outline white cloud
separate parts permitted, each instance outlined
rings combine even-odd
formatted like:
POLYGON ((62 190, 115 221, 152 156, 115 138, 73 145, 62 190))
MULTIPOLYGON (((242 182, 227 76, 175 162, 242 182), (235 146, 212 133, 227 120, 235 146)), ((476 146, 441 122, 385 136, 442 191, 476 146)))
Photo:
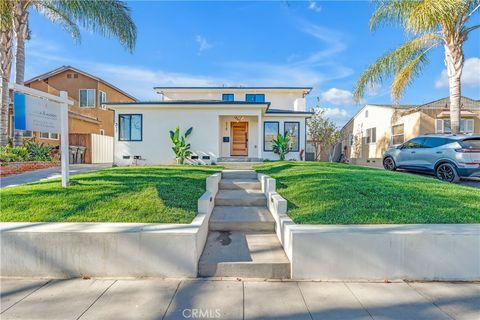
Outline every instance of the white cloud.
POLYGON ((321 108, 326 111, 325 112, 325 116, 335 123, 337 126, 341 126, 345 123, 350 119, 350 115, 348 113, 345 109, 335 108, 321 108))
POLYGON ((321 7, 318 5, 316 1, 310 1, 308 8, 311 10, 316 11, 314 12, 319 12, 321 11, 321 7))
POLYGON ((331 104, 336 106, 341 105, 350 105, 354 104, 353 95, 350 91, 334 88, 330 88, 329 90, 325 91, 320 94, 321 101, 319 102, 325 101, 331 103, 331 104))
POLYGON ((212 48, 214 46, 208 42, 206 38, 200 35, 197 35, 195 39, 199 47, 198 50, 198 54, 200 54, 204 51, 212 48))
MULTIPOLYGON (((461 79, 462 81, 462 85, 468 87, 480 87, 480 58, 475 57, 469 58, 465 60, 464 66, 461 79)), ((445 68, 441 73, 440 77, 436 80, 435 85, 436 88, 444 88, 449 86, 447 70, 445 68)))

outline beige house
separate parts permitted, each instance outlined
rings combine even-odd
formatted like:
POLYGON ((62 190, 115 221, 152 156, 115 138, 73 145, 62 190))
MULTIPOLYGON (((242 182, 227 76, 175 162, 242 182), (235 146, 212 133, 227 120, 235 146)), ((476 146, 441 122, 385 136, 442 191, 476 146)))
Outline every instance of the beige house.
MULTIPOLYGON (((351 163, 365 165, 382 166, 382 155, 391 145, 398 145, 421 134, 434 133, 450 133, 449 97, 420 105, 380 105, 368 104, 361 108, 357 113, 342 129, 344 139, 341 148, 351 163)), ((461 97, 461 132, 466 133, 480 133, 480 101, 465 97, 461 97)))

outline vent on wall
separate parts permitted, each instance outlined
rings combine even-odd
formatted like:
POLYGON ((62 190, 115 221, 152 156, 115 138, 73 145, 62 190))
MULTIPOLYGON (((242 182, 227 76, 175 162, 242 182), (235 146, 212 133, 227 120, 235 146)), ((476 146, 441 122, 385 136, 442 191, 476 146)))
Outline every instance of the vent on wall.
POLYGON ((76 73, 74 74, 73 75, 74 78, 78 78, 78 73, 76 73))
POLYGON ((67 78, 72 78, 72 74, 67 74, 67 78))

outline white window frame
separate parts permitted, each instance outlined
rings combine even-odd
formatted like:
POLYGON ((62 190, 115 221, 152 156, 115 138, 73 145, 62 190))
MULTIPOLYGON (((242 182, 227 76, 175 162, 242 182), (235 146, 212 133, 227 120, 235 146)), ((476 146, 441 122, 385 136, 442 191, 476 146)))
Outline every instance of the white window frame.
POLYGON ((24 130, 23 133, 23 137, 26 138, 32 138, 33 136, 33 131, 29 130, 24 130), (29 135, 26 133, 30 133, 29 135))
POLYGON ((377 140, 377 138, 376 127, 374 127, 366 129, 365 136, 365 144, 376 144, 377 140), (372 141, 371 136, 372 138, 372 134, 374 128, 375 130, 375 141, 372 141), (369 133, 370 131, 370 135, 369 133))
POLYGON ((59 140, 59 134, 57 133, 43 132, 39 132, 40 136, 41 139, 52 140, 59 140), (45 137, 41 135, 46 134, 48 135, 45 137), (56 138, 55 136, 56 134, 56 138))
POLYGON ((107 102, 107 97, 106 92, 105 92, 101 90, 99 90, 99 103, 101 107, 101 109, 106 110, 107 108, 105 103, 107 102), (101 98, 103 94, 105 98, 103 102, 102 104, 102 100, 101 98))
POLYGON ((79 94, 78 99, 79 97, 79 107, 82 108, 95 108, 96 106, 96 89, 79 89, 79 94), (83 91, 87 91, 87 104, 86 106, 82 106, 81 103, 81 92, 83 91), (93 91, 93 107, 92 105, 88 105, 88 91, 93 91))
POLYGON ((399 145, 405 142, 405 128, 404 123, 400 123, 402 124, 397 124, 392 126, 391 131, 391 141, 390 143, 392 146, 399 145), (403 136, 403 142, 399 144, 395 144, 393 143, 394 139, 394 137, 398 137, 396 136, 403 136), (398 127, 399 126, 403 126, 403 133, 401 134, 394 134, 394 127, 398 127))
MULTIPOLYGON (((439 134, 447 133, 451 133, 451 127, 449 132, 445 132, 445 120, 450 121, 450 119, 435 119, 435 133, 441 133, 439 134)), ((474 119, 469 118, 467 119, 463 119, 459 120, 462 122, 463 120, 464 124, 464 129, 469 126, 466 124, 469 123, 471 124, 471 130, 463 132, 460 133, 474 133, 475 128, 474 127, 474 119)))

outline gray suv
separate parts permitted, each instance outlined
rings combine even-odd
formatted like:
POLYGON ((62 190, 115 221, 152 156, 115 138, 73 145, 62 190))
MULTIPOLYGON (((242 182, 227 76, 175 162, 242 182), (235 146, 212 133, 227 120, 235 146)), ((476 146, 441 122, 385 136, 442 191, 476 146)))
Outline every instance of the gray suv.
POLYGON ((431 134, 419 136, 400 145, 389 148, 385 153, 383 157, 383 165, 386 170, 390 170, 403 169, 407 170, 434 173, 438 179, 450 182, 458 182, 461 177, 480 177, 480 135, 431 134))

